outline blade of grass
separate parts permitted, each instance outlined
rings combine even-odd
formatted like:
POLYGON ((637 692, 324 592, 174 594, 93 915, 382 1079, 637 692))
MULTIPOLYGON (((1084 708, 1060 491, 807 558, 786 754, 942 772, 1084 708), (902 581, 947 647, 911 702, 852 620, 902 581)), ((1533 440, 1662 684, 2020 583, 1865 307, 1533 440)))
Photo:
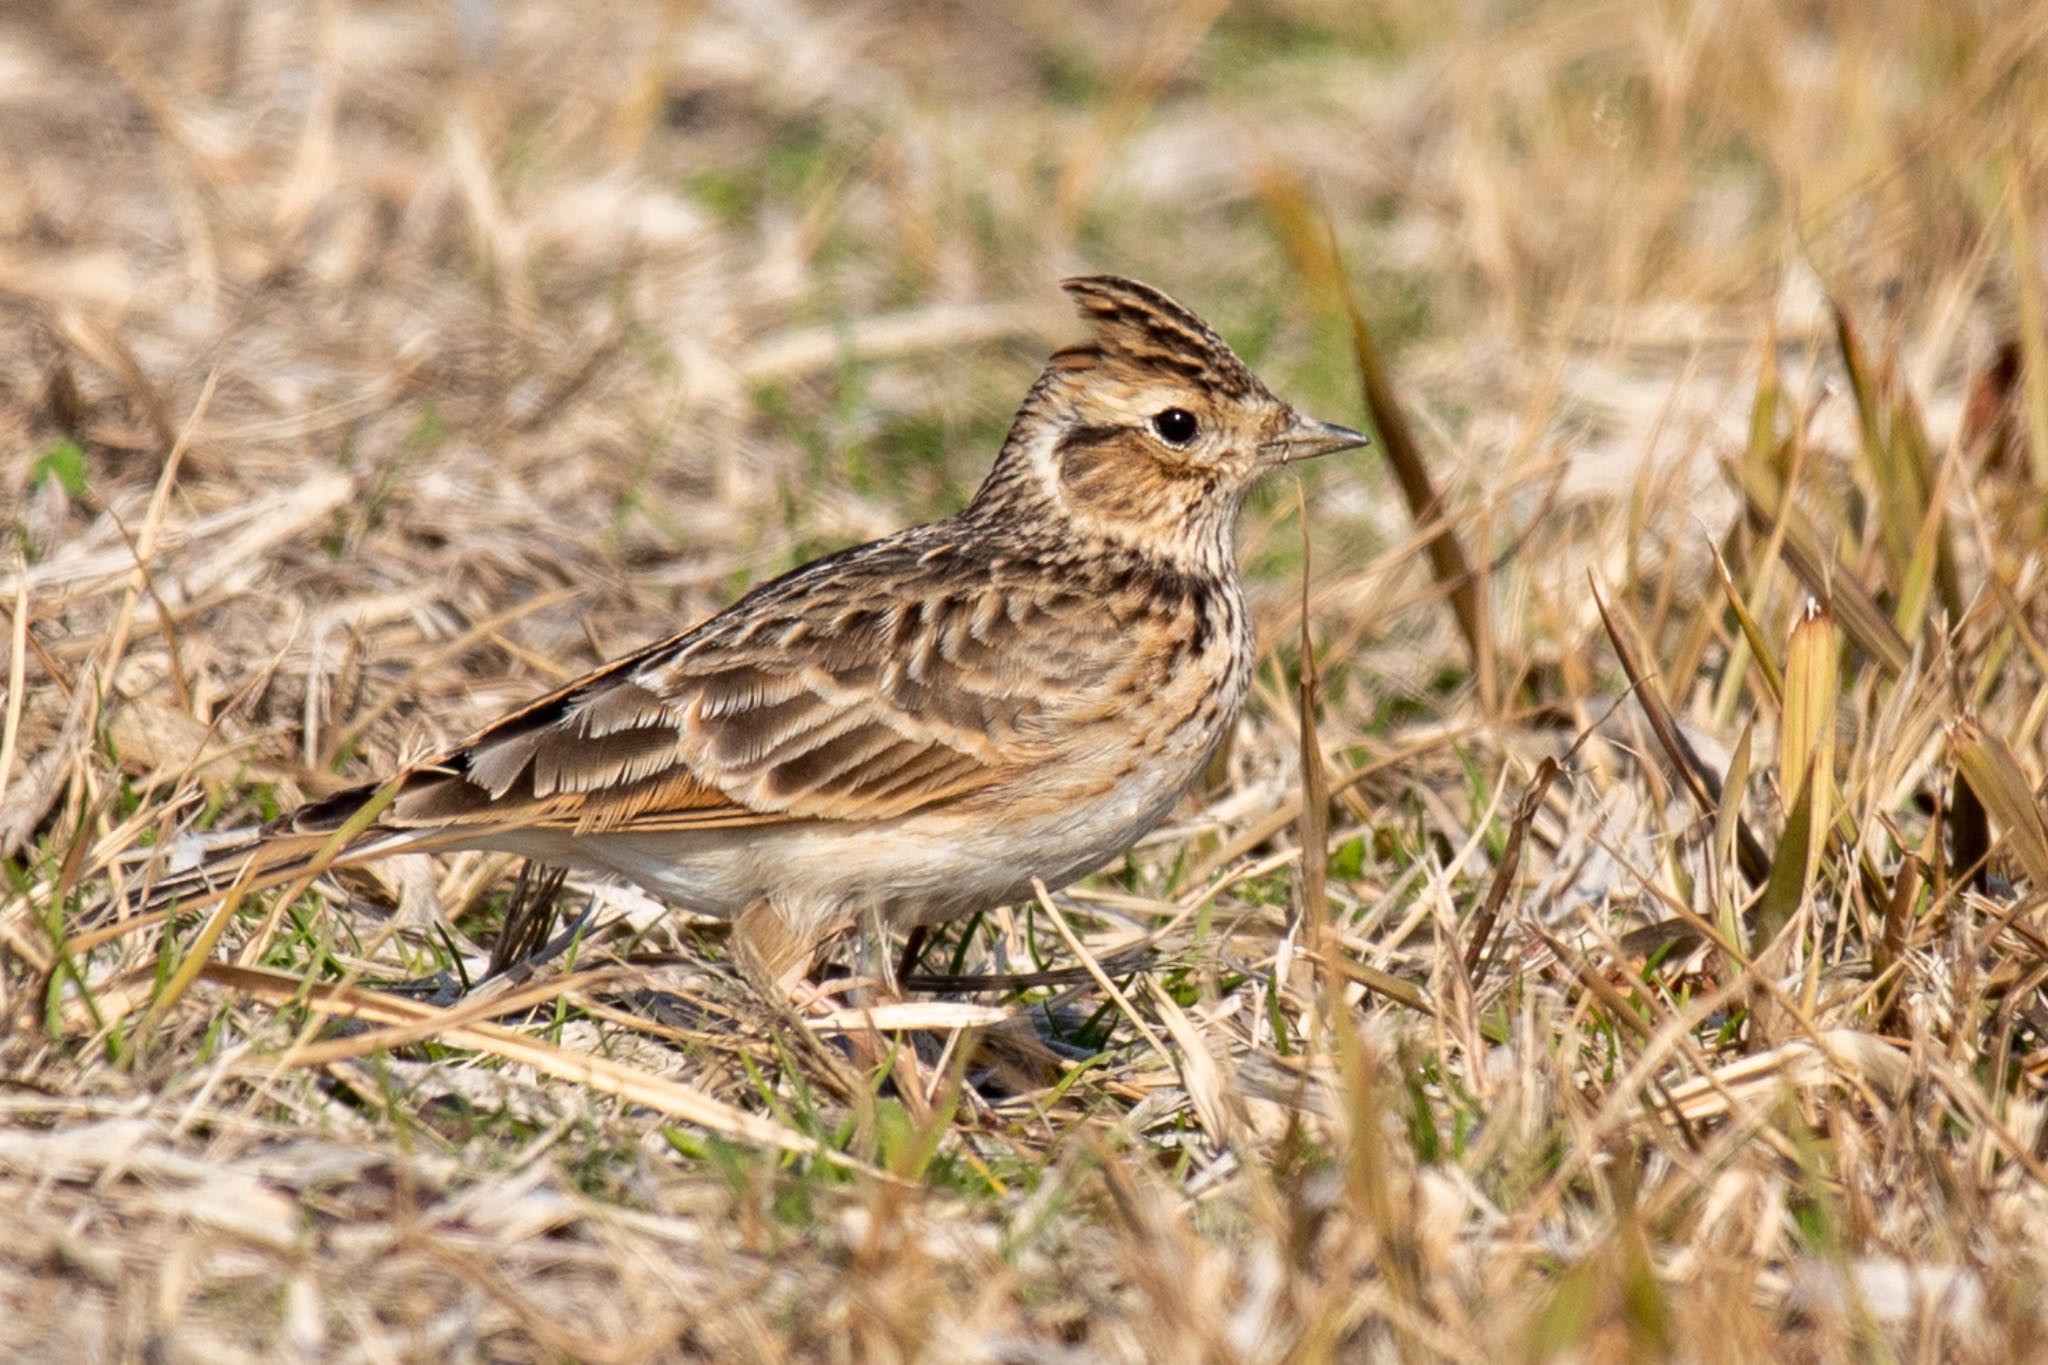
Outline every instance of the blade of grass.
MULTIPOLYGON (((1923 859, 1909 852, 1902 860, 1885 904, 1882 932, 1872 947, 1873 976, 1882 983, 1904 958, 1909 944, 1914 911, 1925 883, 1923 859)), ((1900 984, 1895 982, 1884 990, 1886 1002, 1878 1008, 1878 1017, 1891 1027, 1904 997, 1900 984)))
POLYGON ((0 725, 0 810, 5 810, 5 800, 15 757, 25 698, 24 694, 29 612, 27 590, 28 581, 26 559, 17 550, 14 600, 10 620, 10 642, 5 720, 0 725))
POLYGON ((1721 587, 1741 630, 1749 659, 1757 665, 1773 703, 1782 706, 1785 695, 1784 676, 1763 637, 1762 629, 1744 601, 1718 548, 1712 556, 1721 587))
POLYGON ((1980 798, 2000 833, 2004 836, 2036 892, 2048 889, 2048 825, 2010 747, 2002 736, 1984 731, 1974 719, 1964 718, 1951 725, 1948 737, 1960 771, 1980 798))
POLYGON ((1155 1032, 1151 1029, 1123 991, 1114 984, 1097 959, 1080 940, 1042 883, 1034 878, 1033 887, 1038 903, 1045 911, 1063 942, 1088 971, 1094 981, 1132 1024, 1141 1037, 1170 1067, 1175 1065, 1174 1057, 1155 1032))
POLYGON ((1450 599, 1485 708, 1490 714, 1498 708, 1490 636, 1472 564, 1457 533, 1445 515, 1445 507, 1391 381, 1374 337, 1353 290, 1331 225, 1294 178, 1269 174, 1262 183, 1262 198, 1298 270, 1320 295, 1340 302, 1348 325, 1365 405, 1415 525, 1422 532, 1434 527, 1426 548, 1433 575, 1450 599))
POLYGON ((129 641, 135 613, 142 596, 151 586, 148 566, 156 551, 169 505, 170 494, 194 437, 211 403, 220 378, 218 366, 208 373, 189 415, 171 443, 138 534, 129 546, 135 565, 99 655, 103 662, 98 675, 103 705, 129 641))
POLYGON ((1923 491, 1914 481, 1915 471, 1902 465, 1881 411, 1880 378, 1874 373, 1856 327, 1844 302, 1837 296, 1830 300, 1838 347, 1849 380, 1857 413, 1860 447, 1877 500, 1881 538, 1894 584, 1900 581, 1911 552, 1912 534, 1920 519, 1913 509, 1923 502, 1923 491))
MULTIPOLYGON (((1475 978, 1492 936, 1505 897, 1519 869, 1523 843, 1528 828, 1552 784, 1562 771, 1559 761, 1546 755, 1541 760, 1510 823, 1506 845, 1474 921, 1464 957, 1466 974, 1475 978)), ((1583 731, 1573 747, 1574 752, 1591 731, 1583 731)))
MULTIPOLYGON (((1792 774, 1801 774, 1811 790, 1798 791, 1806 803, 1812 829, 1828 830, 1835 806, 1834 783, 1835 720, 1838 691, 1838 640, 1826 604, 1811 599, 1791 632, 1785 676, 1785 699, 1780 735, 1780 772, 1788 788, 1797 791, 1792 774)), ((1811 882, 1825 839, 1810 840, 1802 886, 1811 882)))
POLYGON ((1818 533, 1798 508, 1786 503, 1782 488, 1769 472, 1753 465, 1731 463, 1724 466, 1743 496, 1752 526, 1761 533, 1768 532, 1783 519, 1780 555, 1811 595, 1830 600, 1839 625, 1860 650, 1895 677, 1907 671, 1913 652, 1896 626, 1840 559, 1824 550, 1818 533))
POLYGON ((1305 495, 1297 481, 1298 519, 1302 544, 1299 634, 1300 663, 1296 698, 1302 794, 1297 833, 1302 851, 1299 868, 1302 911, 1316 959, 1325 971, 1333 949, 1327 890, 1329 786, 1316 726, 1320 682, 1310 621, 1311 551, 1305 495))
MULTIPOLYGON (((1750 663, 1759 662, 1775 701, 1782 698, 1782 681, 1768 649, 1763 646, 1761 634, 1727 566, 1727 557, 1740 551, 1743 522, 1739 520, 1727 528, 1719 545, 1710 545, 1716 571, 1742 635, 1731 647, 1711 713, 1722 726, 1732 720, 1737 699, 1745 688, 1750 663)), ((1753 400, 1749 440, 1740 458, 1743 463, 1767 468, 1792 450, 1792 443, 1780 443, 1776 431, 1781 396, 1777 356, 1777 323, 1774 315, 1763 351, 1756 394, 1753 400)), ((1758 602, 1768 601, 1772 560, 1768 555, 1755 565, 1754 589, 1758 602)))
MULTIPOLYGON (((1941 571, 1945 563, 1949 570, 1949 583, 1953 586, 1953 563, 1948 544, 1946 511, 1943 503, 1952 464, 1945 463, 1937 475, 1935 486, 1928 501, 1925 516, 1914 538, 1912 557, 1907 564, 1894 615, 1902 634, 1909 639, 1919 636, 1924 628, 1929 594, 1941 581, 1941 571)), ((1945 601, 1951 623, 1959 619, 1961 610, 1945 601)), ((1943 598, 1949 597, 1949 589, 1943 589, 1943 598)))
POLYGON ((1986 805, 1964 769, 1959 766, 1956 772, 1951 802, 1946 812, 1951 858, 1943 884, 1937 886, 1937 895, 1944 897, 1965 882, 1982 893, 1988 886, 1988 861, 1992 846, 1989 817, 1986 805))
MULTIPOLYGON (((246 881, 253 861, 216 905, 159 996, 152 1002, 137 1032, 146 1033, 172 1009, 202 973, 248 887, 246 881)), ((397 795, 400 784, 395 779, 378 788, 324 842, 288 888, 279 897, 283 904, 296 899, 334 860, 354 838, 368 828, 397 795)))
MULTIPOLYGON (((324 1015, 358 1019, 403 1028, 432 1025, 433 1031, 419 1034, 447 1044, 491 1054, 635 1103, 738 1140, 820 1158, 830 1163, 887 1179, 881 1172, 768 1119, 734 1107, 680 1083, 599 1056, 575 1053, 538 1041, 512 1029, 479 1020, 450 1026, 445 1010, 359 986, 305 981, 293 973, 207 962, 199 975, 209 983, 259 999, 272 1006, 309 1007, 324 1015)), ((287 1066, 299 1064, 288 1052, 279 1061, 287 1066)))
POLYGON ((1753 957, 1762 958, 1772 943, 1791 921, 1806 897, 1812 863, 1812 795, 1815 787, 1810 771, 1801 773, 1796 796, 1788 815, 1786 826, 1770 866, 1769 874, 1751 917, 1755 936, 1748 946, 1753 957))
MULTIPOLYGON (((2048 492, 2048 316, 2044 316, 2043 293, 2037 256, 2038 244, 2030 225, 2026 191, 2016 185, 2005 194, 2011 224, 2021 370, 2021 397, 2028 463, 2036 488, 2048 492)), ((2048 501, 2042 503, 2040 524, 2048 528, 2048 501)), ((2016 179, 2015 168, 2009 168, 2009 179, 2016 179)))
MULTIPOLYGON (((1734 865, 1737 859, 1738 835, 1734 817, 1742 809, 1750 779, 1753 751, 1753 726, 1745 725, 1733 752, 1723 781, 1721 804, 1715 818, 1714 867, 1718 870, 1734 865)), ((1731 942, 1740 942, 1740 936, 1734 910, 1741 896, 1724 883, 1720 888, 1718 903, 1722 913, 1721 933, 1731 942)))
MULTIPOLYGON (((1705 768, 1688 742, 1682 736, 1653 676, 1642 669, 1599 588, 1588 579, 1600 617, 1632 690, 1668 760, 1701 812, 1712 819, 1719 810, 1719 795, 1709 786, 1718 778, 1705 768)), ((1770 873, 1770 860, 1738 814, 1738 862, 1745 876, 1755 883, 1762 883, 1770 873)))
POLYGON ((1952 620, 1960 617, 1962 601, 1944 515, 1940 513, 1930 449, 1917 407, 1898 376, 1895 360, 1874 370, 1846 304, 1838 297, 1831 301, 1838 343, 1855 398, 1862 446, 1875 489, 1883 544, 1897 598, 1892 620, 1906 638, 1917 636, 1926 599, 1924 587, 1914 590, 1916 575, 1933 584, 1952 620), (1921 543, 1923 528, 1932 528, 1923 567, 1921 543))

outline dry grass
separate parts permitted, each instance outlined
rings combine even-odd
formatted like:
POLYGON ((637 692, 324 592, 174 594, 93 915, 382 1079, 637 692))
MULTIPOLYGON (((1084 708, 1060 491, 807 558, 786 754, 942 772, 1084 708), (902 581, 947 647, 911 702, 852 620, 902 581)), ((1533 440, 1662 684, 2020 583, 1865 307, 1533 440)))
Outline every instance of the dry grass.
POLYGON ((0 873, 0 1351, 17 1358, 2006 1360, 2048 1334, 2048 827, 2046 823, 2048 335, 2042 327, 2048 148, 2048 11, 2026 0, 1683 4, 1047 5, 189 3, 15 7, 0 25, 0 873), (389 767, 603 656, 686 623, 794 560, 953 507, 978 478, 1047 341, 1067 329, 1051 281, 1078 266, 1150 278, 1206 312, 1286 392, 1339 421, 1361 415, 1347 291, 1384 365, 1381 450, 1412 448, 1444 497, 1416 520, 1376 458, 1327 464, 1261 502, 1243 535, 1268 658, 1228 764, 1118 872, 947 933, 926 966, 978 972, 1111 961, 1078 985, 917 1001, 884 1034, 813 1035, 768 1019, 733 982, 715 929, 573 880, 563 906, 594 911, 569 958, 464 996, 505 916, 511 869, 478 856, 389 868, 210 920, 96 922, 90 909, 161 851, 389 767), (1477 580, 1443 583, 1422 550, 1448 524, 1477 580))

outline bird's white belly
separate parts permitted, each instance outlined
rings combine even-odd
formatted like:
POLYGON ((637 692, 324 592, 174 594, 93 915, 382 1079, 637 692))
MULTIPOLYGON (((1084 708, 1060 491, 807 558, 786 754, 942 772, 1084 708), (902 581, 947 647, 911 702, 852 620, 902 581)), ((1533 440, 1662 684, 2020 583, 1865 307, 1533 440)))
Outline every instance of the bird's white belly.
POLYGON ((515 851, 540 860, 614 872, 685 908, 730 919, 764 897, 787 918, 821 927, 875 910, 894 927, 931 923, 1030 896, 1034 878, 1055 889, 1105 865, 1163 819, 1206 759, 1207 745, 1200 754, 1181 754, 1110 789, 1042 815, 971 818, 955 812, 915 815, 892 821, 860 823, 817 821, 683 832, 586 834, 522 831, 515 851))

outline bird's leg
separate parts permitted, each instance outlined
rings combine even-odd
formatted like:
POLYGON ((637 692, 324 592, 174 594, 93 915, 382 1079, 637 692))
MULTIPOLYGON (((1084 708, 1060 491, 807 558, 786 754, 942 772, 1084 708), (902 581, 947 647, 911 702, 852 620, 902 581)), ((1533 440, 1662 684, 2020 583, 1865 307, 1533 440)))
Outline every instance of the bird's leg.
MULTIPOLYGON (((930 1098, 937 1086, 919 1055, 913 1034, 899 1034, 893 1043, 872 1027, 849 1033, 847 1038, 861 1064, 871 1072, 887 1065, 898 1096, 905 1103, 914 1122, 923 1123, 930 1118, 930 1098)), ((865 983, 854 997, 854 1003, 865 1006, 903 1001, 896 965, 891 956, 886 904, 876 900, 861 907, 857 922, 861 933, 860 967, 865 983)), ((912 931, 912 948, 925 931, 916 927, 912 931)))
MULTIPOLYGON (((732 939, 734 960, 740 971, 773 1009, 794 1014, 798 991, 817 949, 829 932, 846 928, 845 918, 791 920, 764 898, 748 906, 735 922, 732 939)), ((918 1059, 915 1046, 907 1040, 897 1047, 871 1026, 851 1028, 844 1033, 856 1065, 869 1072, 888 1065, 898 1093, 917 1122, 928 1117, 933 1083, 918 1059)), ((865 978, 852 1000, 857 1006, 899 1001, 883 905, 863 906, 852 921, 861 930, 860 969, 865 978)))
POLYGON ((894 1002, 901 999, 895 964, 889 952, 890 943, 884 906, 877 901, 862 907, 858 920, 861 940, 860 965, 863 976, 870 984, 861 994, 873 1000, 894 1002))
POLYGON ((820 942, 820 934, 800 930, 764 898, 751 903, 735 921, 732 935, 733 959, 744 977, 767 999, 783 1005, 791 1002, 812 961, 820 942))
POLYGON ((914 975, 930 932, 926 925, 919 924, 913 926, 907 933, 903 949, 896 966, 895 985, 900 993, 906 982, 914 975))

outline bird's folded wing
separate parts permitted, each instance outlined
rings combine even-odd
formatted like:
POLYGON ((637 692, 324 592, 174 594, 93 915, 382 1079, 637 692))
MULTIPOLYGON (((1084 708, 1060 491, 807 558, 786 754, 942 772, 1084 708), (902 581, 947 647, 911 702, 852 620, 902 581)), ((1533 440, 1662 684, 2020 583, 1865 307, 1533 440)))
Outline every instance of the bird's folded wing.
MULTIPOLYGON (((847 603, 805 601, 789 613, 767 610, 724 616, 559 689, 407 774, 377 824, 385 828, 555 828, 573 832, 678 830, 814 819, 888 819, 961 797, 1030 772, 1075 717, 1075 704, 1126 686, 1114 624, 1072 599, 1036 603, 984 586, 964 592, 847 603), (1019 634, 1048 636, 1042 648, 1023 647, 1019 634)), ((331 828, 364 798, 359 792, 310 807, 293 823, 301 830, 331 828)))

